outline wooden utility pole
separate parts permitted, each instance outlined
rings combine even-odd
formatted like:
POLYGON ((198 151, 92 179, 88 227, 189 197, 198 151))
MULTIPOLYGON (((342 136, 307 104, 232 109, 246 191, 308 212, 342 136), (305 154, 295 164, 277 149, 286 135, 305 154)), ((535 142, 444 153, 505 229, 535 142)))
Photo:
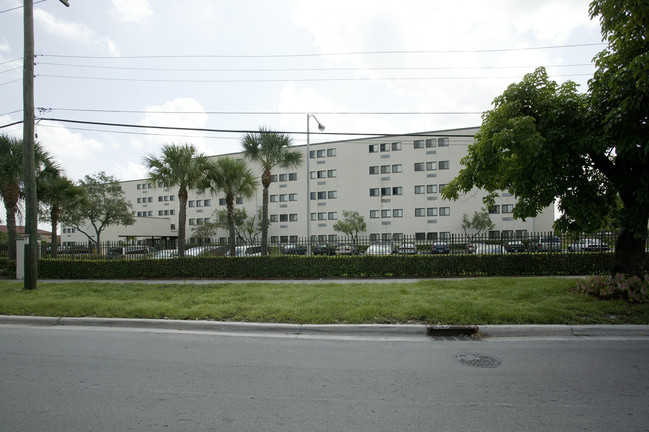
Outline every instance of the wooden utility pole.
POLYGON ((34 149, 35 145, 34 126, 34 42, 33 19, 33 0, 24 0, 24 20, 23 95, 23 177, 25 200, 25 212, 26 216, 25 233, 28 243, 25 248, 24 273, 24 289, 29 290, 36 289, 37 285, 38 241, 37 231, 38 221, 38 211, 34 149))

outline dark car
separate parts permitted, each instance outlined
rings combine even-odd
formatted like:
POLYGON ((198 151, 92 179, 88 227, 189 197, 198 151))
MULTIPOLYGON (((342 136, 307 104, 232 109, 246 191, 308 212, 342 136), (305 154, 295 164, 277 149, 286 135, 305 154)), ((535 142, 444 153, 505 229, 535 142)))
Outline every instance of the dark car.
POLYGON ((522 252, 526 252, 526 247, 522 241, 510 241, 506 243, 505 243, 504 247, 508 253, 522 252))
POLYGON ((336 246, 332 245, 324 244, 319 244, 312 247, 312 253, 315 255, 335 255, 336 253, 336 246))
POLYGON ((346 243, 344 244, 340 244, 336 249, 336 254, 339 255, 357 255, 359 254, 359 250, 358 246, 351 244, 346 243))
POLYGON ((307 250, 305 246, 294 244, 286 244, 281 247, 280 250, 282 254, 303 255, 305 255, 307 250))
POLYGON ((448 254, 450 253, 450 249, 448 243, 444 242, 436 242, 432 244, 431 250, 431 254, 448 254))
POLYGON ((537 251, 546 252, 560 252, 562 251, 560 238, 557 236, 546 236, 540 238, 537 247, 537 251))

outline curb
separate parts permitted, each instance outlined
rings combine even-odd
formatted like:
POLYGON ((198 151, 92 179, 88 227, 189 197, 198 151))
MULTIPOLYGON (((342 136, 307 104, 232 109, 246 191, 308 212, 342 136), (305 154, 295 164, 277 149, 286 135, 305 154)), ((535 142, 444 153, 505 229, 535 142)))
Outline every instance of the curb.
POLYGON ((58 326, 93 327, 201 331, 235 334, 317 336, 380 337, 393 338, 404 337, 411 338, 441 336, 478 336, 487 338, 560 337, 649 337, 649 325, 485 325, 481 326, 469 325, 436 325, 430 326, 414 324, 362 324, 358 325, 338 324, 302 324, 229 322, 198 320, 134 319, 78 317, 52 317, 0 315, 0 325, 58 326))

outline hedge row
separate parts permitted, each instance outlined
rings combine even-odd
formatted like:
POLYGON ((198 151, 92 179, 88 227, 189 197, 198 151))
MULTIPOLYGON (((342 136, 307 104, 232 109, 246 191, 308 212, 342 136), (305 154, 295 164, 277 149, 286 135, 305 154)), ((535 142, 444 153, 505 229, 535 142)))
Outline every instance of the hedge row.
POLYGON ((57 260, 43 259, 39 261, 39 278, 46 279, 181 279, 185 278, 226 279, 284 279, 317 278, 385 278, 396 277, 403 278, 468 276, 565 275, 606 274, 613 270, 613 253, 553 254, 532 253, 504 255, 461 255, 437 256, 433 255, 332 257, 324 256, 311 257, 297 256, 182 258, 167 260, 57 260))

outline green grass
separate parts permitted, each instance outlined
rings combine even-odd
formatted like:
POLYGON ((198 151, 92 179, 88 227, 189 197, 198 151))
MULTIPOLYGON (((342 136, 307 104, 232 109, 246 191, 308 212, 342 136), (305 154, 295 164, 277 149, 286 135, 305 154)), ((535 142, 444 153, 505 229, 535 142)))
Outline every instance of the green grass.
POLYGON ((536 324, 649 323, 649 304, 639 305, 617 300, 604 301, 574 292, 576 279, 549 278, 481 278, 457 280, 432 280, 403 284, 347 284, 325 283, 318 284, 220 283, 205 285, 181 284, 99 283, 89 282, 40 283, 36 291, 24 291, 22 282, 0 281, 0 314, 45 316, 198 319, 229 321, 298 323, 415 323, 438 324, 536 324))

